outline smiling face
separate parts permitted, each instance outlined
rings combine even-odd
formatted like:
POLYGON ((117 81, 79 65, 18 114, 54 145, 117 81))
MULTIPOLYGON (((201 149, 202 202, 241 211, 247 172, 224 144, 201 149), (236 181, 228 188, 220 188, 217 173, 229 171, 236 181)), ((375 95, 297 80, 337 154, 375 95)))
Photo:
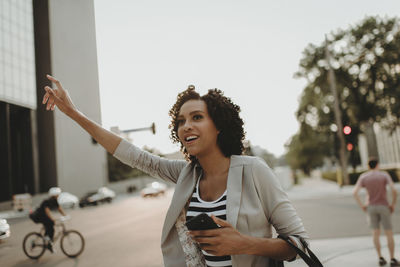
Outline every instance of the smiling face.
POLYGON ((219 132, 216 128, 214 123, 210 116, 209 116, 206 103, 202 100, 189 100, 181 106, 177 120, 178 128, 178 136, 180 141, 184 146, 189 154, 198 158, 206 155, 214 151, 219 148, 217 144, 217 137, 219 132))

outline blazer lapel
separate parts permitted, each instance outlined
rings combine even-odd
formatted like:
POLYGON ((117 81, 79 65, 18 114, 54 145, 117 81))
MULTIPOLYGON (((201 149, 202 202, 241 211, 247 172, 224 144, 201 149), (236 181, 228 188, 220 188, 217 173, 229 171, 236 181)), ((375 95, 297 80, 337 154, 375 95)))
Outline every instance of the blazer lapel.
POLYGON ((227 189, 227 220, 232 226, 236 228, 239 210, 240 208, 242 189, 243 169, 243 165, 240 161, 240 157, 235 156, 231 156, 231 161, 229 170, 228 174, 227 189))
POLYGON ((189 165, 187 170, 183 171, 181 175, 184 177, 181 182, 176 184, 174 193, 169 209, 167 213, 162 232, 161 242, 164 243, 171 229, 174 225, 179 215, 189 199, 193 193, 194 188, 199 177, 201 172, 201 168, 196 166, 194 168, 189 165), (192 175, 189 174, 192 172, 192 175))

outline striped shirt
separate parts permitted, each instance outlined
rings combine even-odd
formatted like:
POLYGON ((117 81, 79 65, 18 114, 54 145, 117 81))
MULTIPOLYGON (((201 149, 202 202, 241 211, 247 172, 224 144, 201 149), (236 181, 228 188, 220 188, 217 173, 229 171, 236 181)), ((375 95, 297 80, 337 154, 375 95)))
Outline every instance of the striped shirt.
MULTIPOLYGON (((204 212, 210 216, 213 215, 221 219, 226 220, 226 195, 227 191, 225 190, 221 197, 214 201, 209 202, 201 199, 198 193, 199 191, 199 178, 195 188, 187 211, 186 218, 187 221, 196 216, 204 212)), ((212 267, 216 266, 221 267, 232 267, 231 255, 223 256, 215 256, 206 252, 207 251, 202 250, 207 266, 212 267)))

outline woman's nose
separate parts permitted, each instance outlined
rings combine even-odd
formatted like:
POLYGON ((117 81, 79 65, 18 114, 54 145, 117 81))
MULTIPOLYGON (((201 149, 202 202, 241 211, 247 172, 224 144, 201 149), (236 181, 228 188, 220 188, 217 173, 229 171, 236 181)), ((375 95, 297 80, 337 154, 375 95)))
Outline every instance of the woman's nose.
POLYGON ((192 129, 191 123, 187 121, 186 121, 184 125, 183 124, 183 129, 184 131, 188 131, 188 130, 192 129))

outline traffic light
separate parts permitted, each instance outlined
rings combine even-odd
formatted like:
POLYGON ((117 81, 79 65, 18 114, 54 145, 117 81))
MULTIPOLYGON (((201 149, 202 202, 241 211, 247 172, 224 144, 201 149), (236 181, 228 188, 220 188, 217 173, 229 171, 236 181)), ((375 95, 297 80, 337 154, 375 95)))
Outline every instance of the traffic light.
POLYGON ((351 140, 350 135, 352 131, 352 128, 349 126, 347 125, 343 127, 343 133, 345 134, 346 142, 346 147, 348 151, 352 151, 354 149, 354 145, 352 141, 351 140))
POLYGON ((346 147, 348 151, 352 151, 354 147, 352 143, 347 143, 346 147))
POLYGON ((343 127, 343 132, 346 136, 347 135, 351 134, 352 130, 350 126, 347 125, 343 127))

